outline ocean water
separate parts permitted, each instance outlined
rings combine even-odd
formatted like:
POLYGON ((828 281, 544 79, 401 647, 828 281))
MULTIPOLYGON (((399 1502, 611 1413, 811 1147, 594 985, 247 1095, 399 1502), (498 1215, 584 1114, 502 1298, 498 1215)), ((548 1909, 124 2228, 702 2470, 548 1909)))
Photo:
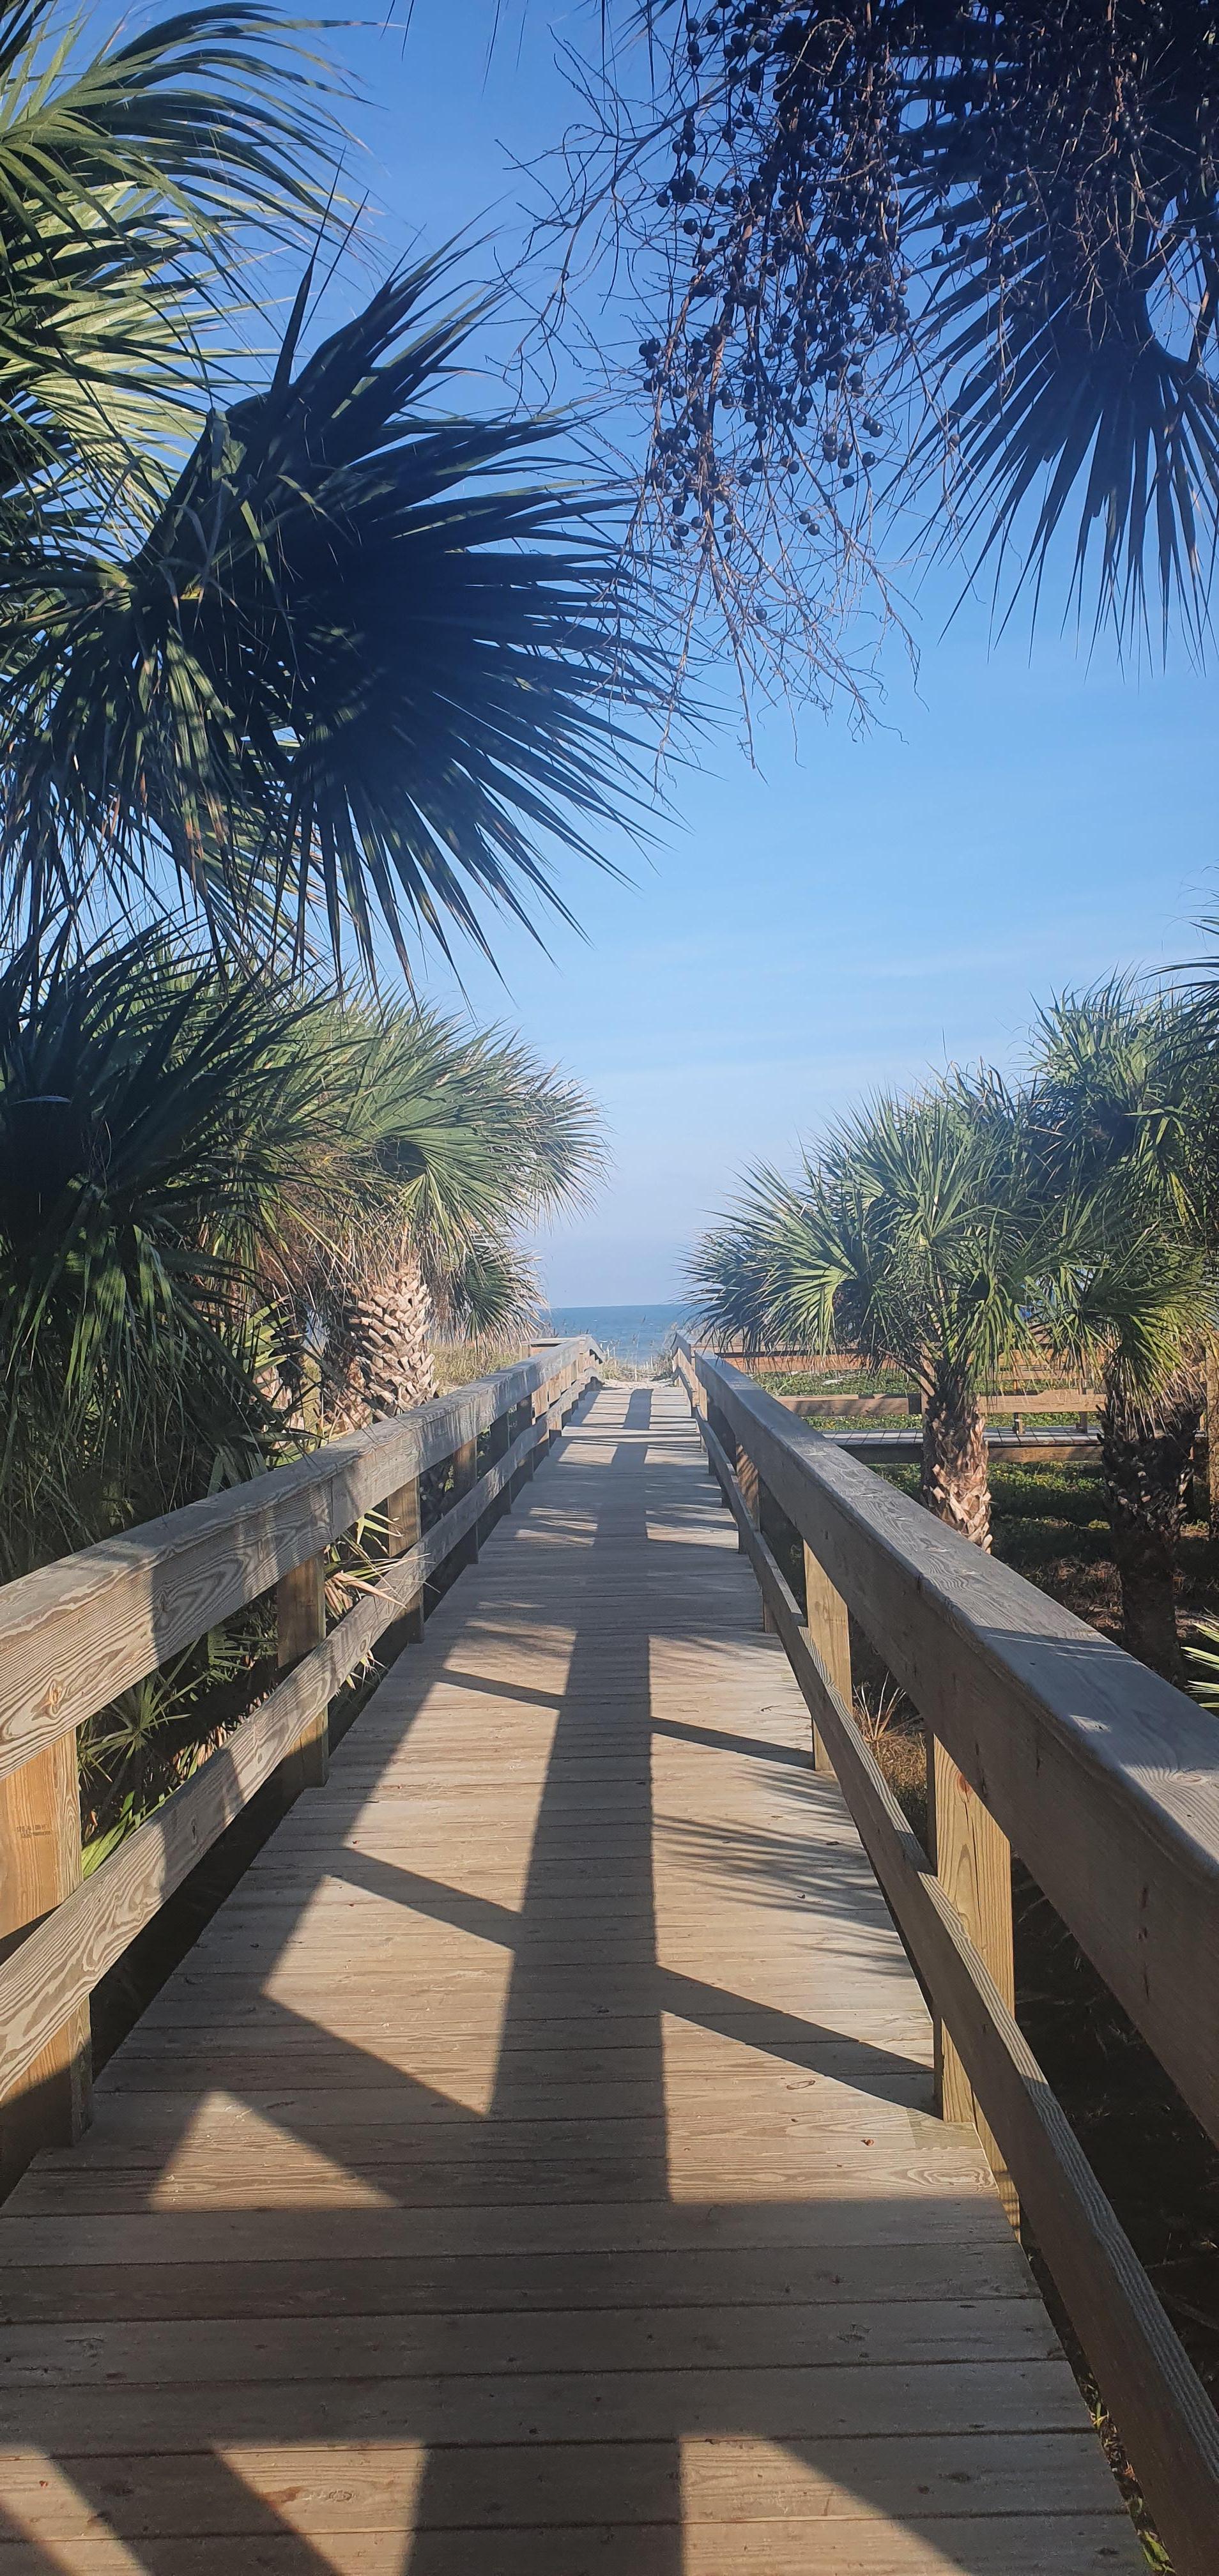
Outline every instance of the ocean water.
POLYGON ((550 1329, 561 1335, 586 1335, 593 1339, 607 1356, 635 1366, 647 1365, 664 1349, 674 1331, 686 1321, 685 1310, 680 1304, 648 1305, 557 1307, 550 1310, 550 1329))

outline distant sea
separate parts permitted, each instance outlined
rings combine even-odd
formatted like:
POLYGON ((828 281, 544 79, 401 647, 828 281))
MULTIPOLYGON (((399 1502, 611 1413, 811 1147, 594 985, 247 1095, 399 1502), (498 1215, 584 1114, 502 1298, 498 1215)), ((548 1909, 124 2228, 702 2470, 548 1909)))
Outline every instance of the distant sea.
POLYGON ((636 1366, 645 1366, 664 1348, 674 1331, 686 1322, 686 1310, 680 1304, 556 1307, 550 1310, 550 1328, 559 1335, 588 1335, 606 1354, 636 1366))

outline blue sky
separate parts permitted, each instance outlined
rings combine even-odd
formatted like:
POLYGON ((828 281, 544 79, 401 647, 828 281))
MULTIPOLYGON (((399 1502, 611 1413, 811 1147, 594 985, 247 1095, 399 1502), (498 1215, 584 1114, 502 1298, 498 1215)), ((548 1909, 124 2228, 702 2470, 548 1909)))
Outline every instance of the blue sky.
MULTIPOLYGON (((478 1017, 510 1019, 545 1056, 575 1074, 603 1105, 613 1169, 593 1208, 555 1229, 539 1248, 555 1303, 660 1300, 680 1290, 682 1257, 702 1224, 731 1198, 736 1175, 754 1159, 790 1161, 796 1140, 875 1085, 903 1082, 951 1059, 1017 1064, 1035 1000, 1121 967, 1157 967, 1196 953, 1195 916, 1218 905, 1214 689, 1178 652, 1167 673, 1121 674, 1106 648, 1090 660, 1047 616, 1031 652, 1023 630, 992 647, 984 605, 968 604, 941 635, 956 582, 939 578, 920 593, 918 689, 895 648, 877 724, 860 739, 838 718, 766 719, 751 769, 727 720, 671 783, 671 811, 647 860, 607 837, 604 853, 631 870, 629 887, 572 863, 562 880, 585 937, 551 925, 548 958, 511 925, 494 938, 502 983, 476 958, 462 960, 465 992, 478 1017)), ((552 33, 589 38, 596 12, 505 0, 488 66, 496 0, 415 0, 409 24, 345 36, 342 47, 375 96, 352 120, 370 146, 368 173, 386 251, 437 246, 460 227, 499 228, 506 250, 520 237, 514 164, 554 141, 570 112, 552 33)), ((426 979, 437 1000, 459 997, 435 962, 426 979)))

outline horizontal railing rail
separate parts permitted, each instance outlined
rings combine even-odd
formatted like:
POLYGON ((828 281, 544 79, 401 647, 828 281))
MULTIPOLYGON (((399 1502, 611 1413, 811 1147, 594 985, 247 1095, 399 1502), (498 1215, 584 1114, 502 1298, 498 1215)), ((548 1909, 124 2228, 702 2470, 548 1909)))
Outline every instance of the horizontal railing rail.
MULTIPOLYGON (((922 1397, 899 1392, 864 1396, 811 1392, 799 1394, 781 1394, 775 1399, 787 1409, 813 1416, 862 1421, 889 1417, 894 1423, 922 1411, 922 1397)), ((1093 1390, 1066 1389, 1043 1392, 1036 1395, 996 1394, 980 1398, 979 1409, 987 1423, 1066 1413, 1083 1428, 1098 1412, 1103 1398, 1093 1390)))
POLYGON ((425 1585, 452 1559, 465 1563, 597 1372, 594 1345, 574 1338, 545 1345, 530 1359, 196 1504, 38 1570, 0 1589, 0 2180, 11 2181, 38 2145, 78 2136, 88 2116, 88 1997, 104 1975, 266 1781, 278 1772, 288 1795, 326 1780, 329 1704, 390 1633, 393 1651, 422 1633, 425 1585), (131 1686, 274 1587, 281 1681, 87 1879, 82 1878, 75 1730, 131 1686), (386 1565, 327 1634, 324 1569, 327 1552, 372 1513, 381 1517, 386 1565), (441 1467, 452 1469, 447 1507, 424 1529, 420 1479, 441 1467))
POLYGON ((1194 1703, 1019 1576, 969 1545, 726 1362, 679 1338, 676 1361, 716 1474, 760 1583, 766 1621, 779 1635, 812 1717, 815 1762, 834 1771, 930 2000, 936 2024, 937 2095, 945 2117, 974 2119, 1013 2217, 1022 2204, 1180 2576, 1210 2576, 1219 2546, 1219 2418, 1015 2021, 1009 1848, 1012 1844, 1211 2136, 1219 2139, 1219 1729, 1194 1703), (927 1727, 931 1856, 919 1844, 853 1717, 849 1620, 854 1618, 927 1727), (774 1551, 802 1541, 806 1599, 802 1610, 774 1551))

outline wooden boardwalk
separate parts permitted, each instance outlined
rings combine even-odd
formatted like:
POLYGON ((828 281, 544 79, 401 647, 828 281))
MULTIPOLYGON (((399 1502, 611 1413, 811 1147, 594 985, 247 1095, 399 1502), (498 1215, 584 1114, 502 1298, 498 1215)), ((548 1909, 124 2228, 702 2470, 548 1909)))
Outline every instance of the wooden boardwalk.
POLYGON ((0 2576, 709 2576, 1122 2576, 1143 2563, 1071 2377, 973 2138, 931 2115, 928 2026, 919 1994, 836 1787, 809 1769, 806 1714, 675 1389, 641 1388, 597 1395, 382 1686, 335 1757, 329 1787, 304 1795, 98 2084, 95 2126, 78 2149, 43 2153, 0 2217, 4 2297, 0 2576))

